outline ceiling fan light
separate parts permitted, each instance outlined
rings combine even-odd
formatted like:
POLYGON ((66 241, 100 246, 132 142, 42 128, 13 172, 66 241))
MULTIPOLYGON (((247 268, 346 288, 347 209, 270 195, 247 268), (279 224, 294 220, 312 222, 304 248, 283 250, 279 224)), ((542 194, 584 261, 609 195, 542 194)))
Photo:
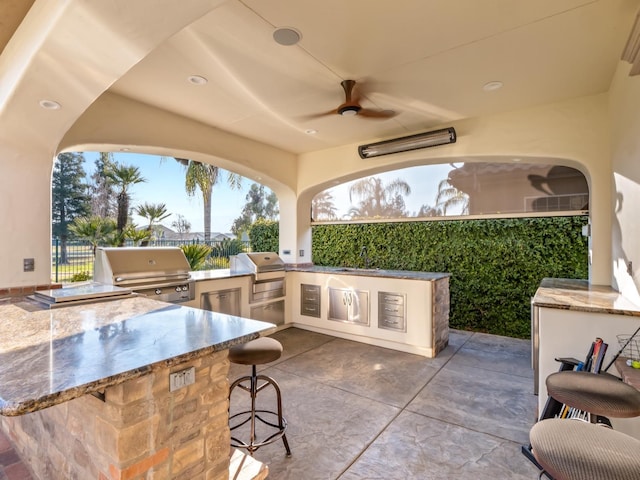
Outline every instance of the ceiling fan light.
POLYGON ((338 113, 343 116, 352 116, 357 114, 361 109, 361 107, 355 105, 351 105, 349 106, 345 106, 339 109, 338 113))
POLYGON ((383 155, 448 144, 456 142, 456 133, 454 127, 449 128, 388 140, 367 145, 362 145, 358 147, 359 156, 364 159, 383 155))

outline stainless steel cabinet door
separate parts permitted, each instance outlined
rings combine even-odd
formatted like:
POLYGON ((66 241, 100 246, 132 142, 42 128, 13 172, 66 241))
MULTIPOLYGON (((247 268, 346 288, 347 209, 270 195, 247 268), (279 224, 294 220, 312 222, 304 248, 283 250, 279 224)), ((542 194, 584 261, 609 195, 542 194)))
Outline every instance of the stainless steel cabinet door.
POLYGON ((233 289, 221 290, 203 293, 201 295, 201 302, 200 306, 202 309, 236 316, 240 316, 241 312, 240 301, 240 288, 235 288, 233 289))
POLYGON ((333 288, 329 287, 329 319, 343 322, 369 325, 369 295, 368 291, 333 288))
POLYGON ((283 300, 273 302, 267 303, 251 307, 250 312, 250 318, 278 325, 284 325, 285 309, 285 301, 283 300))

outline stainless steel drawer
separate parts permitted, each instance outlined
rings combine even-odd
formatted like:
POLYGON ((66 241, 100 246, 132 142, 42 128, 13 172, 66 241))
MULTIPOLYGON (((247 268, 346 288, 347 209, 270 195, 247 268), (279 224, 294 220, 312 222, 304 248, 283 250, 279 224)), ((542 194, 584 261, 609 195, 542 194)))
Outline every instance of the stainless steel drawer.
POLYGON ((276 280, 271 280, 253 283, 250 296, 250 303, 254 303, 266 300, 285 296, 285 283, 283 279, 276 280))
POLYGON ((379 303, 379 310, 381 315, 404 316, 404 304, 397 304, 379 303))
POLYGON ((382 302, 388 304, 404 305, 405 301, 404 294, 393 293, 385 292, 378 292, 378 296, 379 302, 382 302))
POLYGON ((383 329, 403 331, 403 333, 406 329, 405 316, 382 315, 379 315, 379 320, 378 327, 383 329))
POLYGON ((319 318, 321 317, 320 310, 320 305, 316 303, 302 303, 301 306, 301 315, 309 316, 319 318))

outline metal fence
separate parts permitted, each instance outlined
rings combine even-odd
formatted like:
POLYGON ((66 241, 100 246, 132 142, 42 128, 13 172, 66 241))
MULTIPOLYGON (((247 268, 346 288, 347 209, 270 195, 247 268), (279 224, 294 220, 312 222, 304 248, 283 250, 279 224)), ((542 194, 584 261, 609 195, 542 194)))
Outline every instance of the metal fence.
MULTIPOLYGON (((68 241, 64 252, 59 238, 53 238, 52 243, 52 282, 57 283, 66 283, 90 280, 93 278, 94 259, 93 246, 87 241, 68 241)), ((250 251, 249 242, 245 241, 228 239, 226 240, 205 242, 197 240, 182 241, 178 240, 155 240, 150 242, 149 246, 174 246, 178 247, 189 244, 208 244, 211 248, 211 252, 205 264, 205 269, 220 269, 229 268, 229 256, 245 251, 250 251)), ((127 242, 124 246, 134 246, 131 242, 127 242)))

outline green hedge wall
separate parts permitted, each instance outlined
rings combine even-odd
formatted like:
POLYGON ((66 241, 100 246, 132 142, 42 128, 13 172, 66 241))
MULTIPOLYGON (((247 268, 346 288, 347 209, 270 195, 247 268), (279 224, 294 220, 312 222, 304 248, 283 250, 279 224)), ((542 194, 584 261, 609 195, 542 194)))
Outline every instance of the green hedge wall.
POLYGON ((360 257, 361 248, 365 245, 373 268, 451 273, 450 286, 451 300, 450 325, 454 328, 477 331, 522 338, 530 337, 530 300, 543 277, 568 278, 588 278, 588 254, 587 239, 581 235, 581 229, 588 221, 586 216, 513 219, 501 219, 332 225, 317 225, 312 228, 312 258, 315 265, 327 266, 364 267, 364 259, 360 257))
POLYGON ((270 220, 259 219, 250 226, 248 233, 251 250, 255 252, 279 252, 279 222, 270 220))

